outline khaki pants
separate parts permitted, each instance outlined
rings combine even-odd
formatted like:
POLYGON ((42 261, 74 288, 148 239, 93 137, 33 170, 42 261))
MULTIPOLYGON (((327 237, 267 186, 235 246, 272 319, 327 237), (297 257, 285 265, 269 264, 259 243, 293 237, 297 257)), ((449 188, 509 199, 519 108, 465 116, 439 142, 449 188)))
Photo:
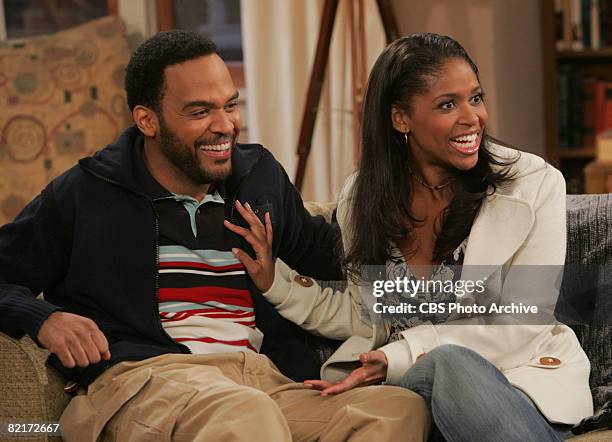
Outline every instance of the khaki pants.
POLYGON ((280 441, 303 440, 340 441, 346 440, 407 441, 426 440, 429 432, 430 418, 424 400, 413 392, 398 387, 374 386, 355 389, 339 395, 324 397, 300 383, 295 383, 281 374, 265 356, 239 352, 207 355, 165 355, 136 362, 124 362, 112 367, 89 386, 87 394, 74 397, 61 417, 65 441, 72 441, 227 441, 280 441))

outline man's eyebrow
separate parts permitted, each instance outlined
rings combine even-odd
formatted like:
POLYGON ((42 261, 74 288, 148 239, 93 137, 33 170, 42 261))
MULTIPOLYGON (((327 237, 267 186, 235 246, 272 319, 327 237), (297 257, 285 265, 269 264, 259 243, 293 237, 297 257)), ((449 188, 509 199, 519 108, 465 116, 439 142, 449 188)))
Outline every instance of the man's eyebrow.
MULTIPOLYGON (((441 98, 455 98, 460 95, 459 94, 449 93, 444 93, 446 94, 442 94, 434 98, 434 102, 435 101, 441 98)), ((482 92, 482 86, 478 86, 471 90, 472 95, 473 93, 482 92)))
MULTIPOLYGON (((200 107, 213 108, 218 107, 214 103, 204 100, 195 100, 187 103, 183 108, 183 110, 185 110, 192 107, 200 107)), ((225 102, 227 103, 232 101, 238 99, 239 95, 239 91, 237 91, 225 102)))

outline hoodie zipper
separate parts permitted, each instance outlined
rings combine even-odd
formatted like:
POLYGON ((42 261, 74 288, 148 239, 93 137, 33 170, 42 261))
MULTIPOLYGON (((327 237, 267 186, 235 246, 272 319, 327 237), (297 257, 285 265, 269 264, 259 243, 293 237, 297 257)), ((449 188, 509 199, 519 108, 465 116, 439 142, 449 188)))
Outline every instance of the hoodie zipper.
POLYGON ((155 240, 154 244, 155 256, 155 274, 154 278, 155 286, 155 304, 157 308, 154 313, 156 323, 161 334, 166 337, 169 342, 180 348, 182 353, 191 353, 191 351, 188 347, 173 340, 163 327, 159 315, 159 258, 159 218, 153 201, 145 194, 116 181, 103 176, 81 164, 82 168, 96 177, 106 182, 120 187, 145 198, 150 204, 154 215, 155 225, 155 240))

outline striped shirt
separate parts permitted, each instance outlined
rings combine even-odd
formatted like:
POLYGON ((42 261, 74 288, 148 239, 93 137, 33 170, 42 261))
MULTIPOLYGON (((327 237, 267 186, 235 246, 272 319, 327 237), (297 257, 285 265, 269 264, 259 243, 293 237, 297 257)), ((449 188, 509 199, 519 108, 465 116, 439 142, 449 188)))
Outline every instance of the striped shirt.
POLYGON ((236 245, 236 236, 222 225, 225 218, 225 203, 221 194, 222 186, 210 193, 200 202, 190 196, 176 195, 167 191, 151 176, 142 162, 137 173, 154 202, 159 218, 159 263, 158 270, 159 288, 158 295, 160 320, 164 329, 172 339, 187 346, 195 354, 244 351, 259 352, 264 335, 256 328, 254 308, 245 268, 235 257, 230 248, 236 245))

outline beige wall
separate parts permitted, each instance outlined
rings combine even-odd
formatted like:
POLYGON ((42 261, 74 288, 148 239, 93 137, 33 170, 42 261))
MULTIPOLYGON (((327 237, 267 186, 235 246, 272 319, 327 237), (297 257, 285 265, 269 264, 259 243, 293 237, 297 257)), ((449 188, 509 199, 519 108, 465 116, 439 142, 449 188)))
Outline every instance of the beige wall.
POLYGON ((402 35, 418 32, 432 32, 449 35, 457 40, 464 46, 479 68, 486 95, 486 101, 490 115, 490 134, 524 150, 540 154, 545 153, 542 84, 542 74, 539 8, 539 1, 532 0, 392 0, 402 35))

